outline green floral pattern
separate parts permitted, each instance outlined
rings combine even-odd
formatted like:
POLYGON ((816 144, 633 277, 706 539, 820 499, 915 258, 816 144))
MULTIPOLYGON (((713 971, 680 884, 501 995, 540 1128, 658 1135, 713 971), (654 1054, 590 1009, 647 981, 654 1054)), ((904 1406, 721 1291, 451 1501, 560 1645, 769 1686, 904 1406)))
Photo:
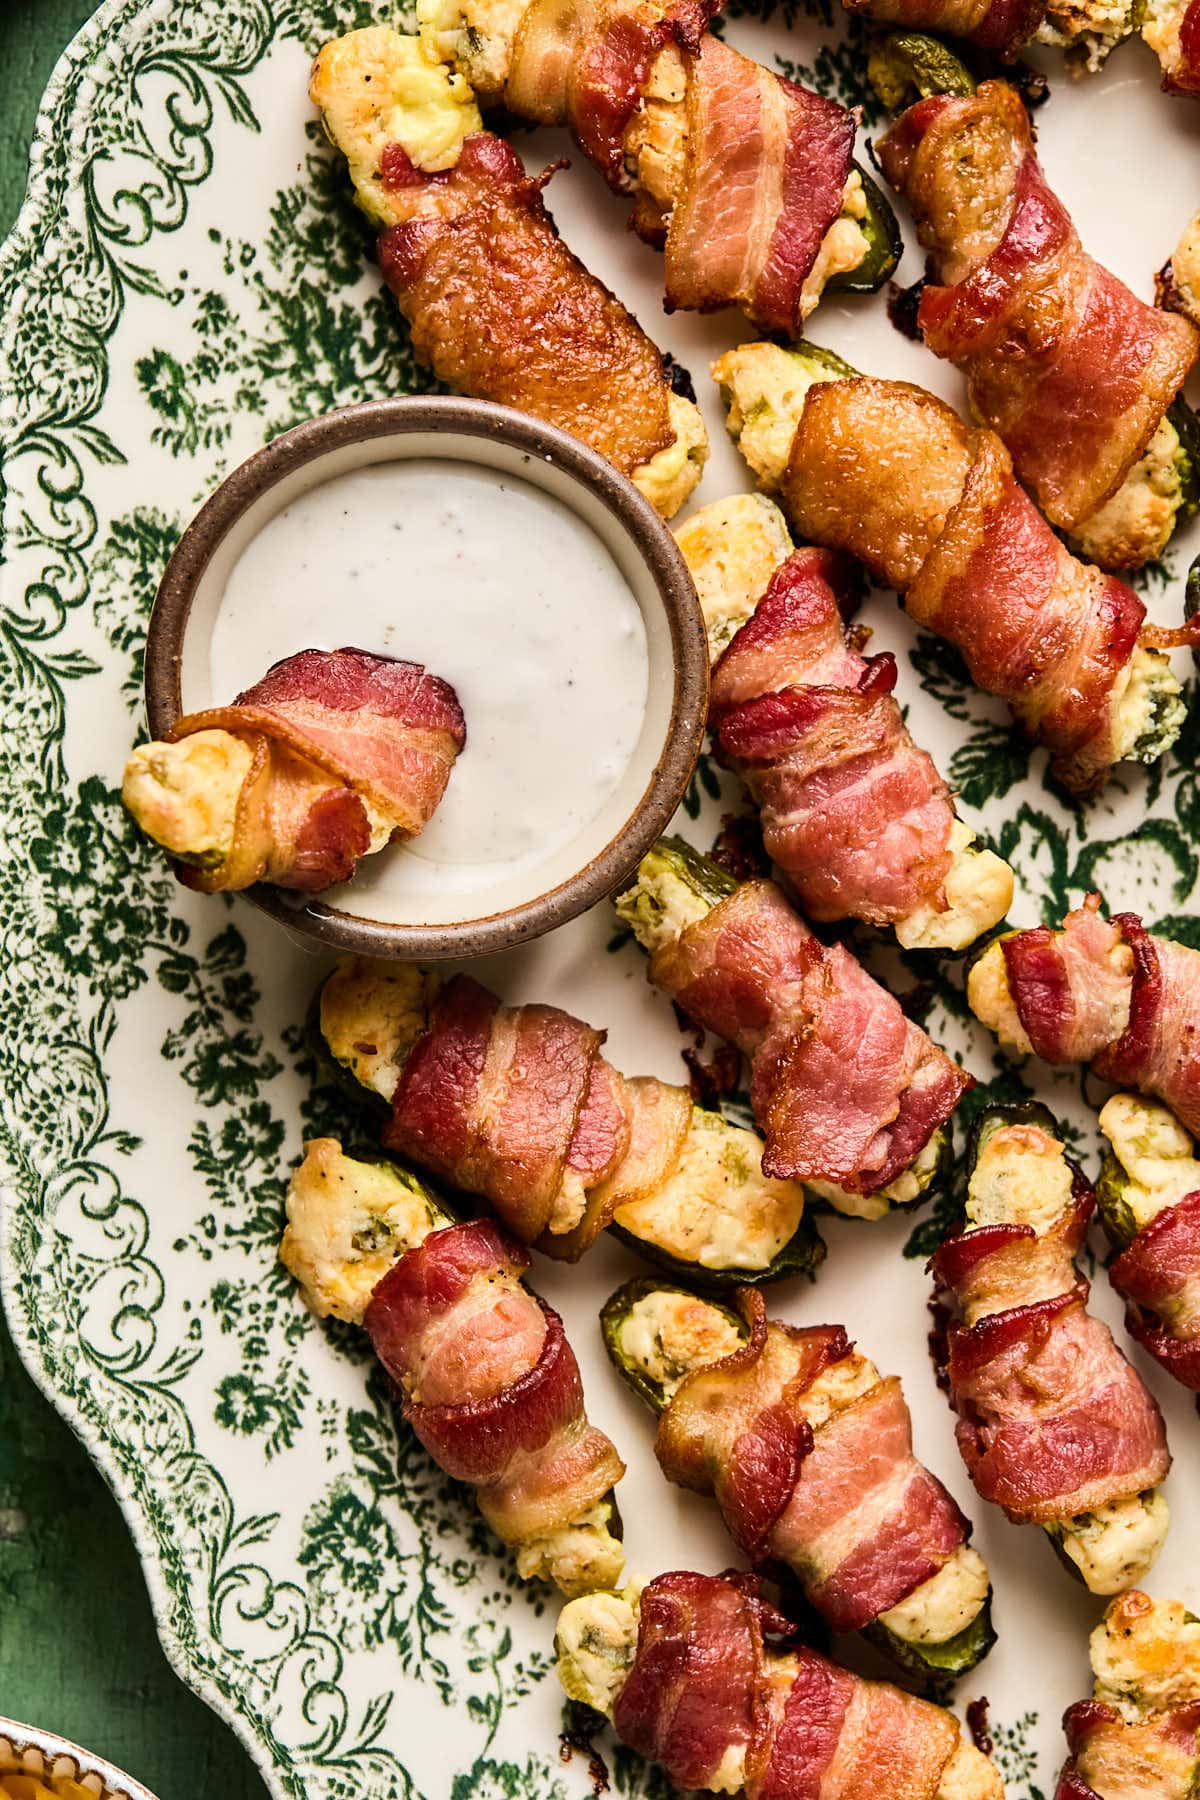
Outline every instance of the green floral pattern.
MULTIPOLYGON (((464 1495, 414 1445, 358 1335, 306 1315, 276 1259, 286 1169, 307 1133, 369 1139, 372 1122, 316 1065, 303 1022, 319 966, 246 905, 186 895, 133 832, 119 801, 120 764, 139 725, 144 629, 160 574, 194 505, 251 448, 310 414, 356 400, 428 389, 398 317, 363 258, 368 236, 299 101, 306 59, 330 33, 401 9, 342 0, 109 0, 57 70, 40 123, 29 201, 0 264, 4 471, 0 683, 5 732, 0 801, 8 826, 0 919, 2 1254, 6 1305, 21 1354, 97 1456, 123 1502, 146 1565, 163 1641, 178 1670, 244 1733, 280 1796, 564 1800, 587 1789, 582 1767, 558 1764, 548 1596, 522 1587, 464 1495)), ((973 813, 1020 870, 1025 918, 1053 917, 1093 884, 1196 943, 1197 723, 1166 771, 1138 772, 1086 810, 1045 789, 1041 767, 940 647, 914 635, 882 605, 874 622, 912 663, 908 697, 973 813)), ((1080 1076, 1008 1069, 968 1022, 956 967, 863 943, 864 950, 984 1079, 967 1105, 1037 1089, 1083 1122, 1080 1076)), ((770 0, 733 11, 774 17, 776 54, 822 87, 861 101, 859 33, 770 0)), ((561 998, 596 1017, 617 1009, 638 954, 599 911, 561 962, 561 998)), ((688 830, 708 842, 734 790, 704 758, 687 804, 688 830)), ((662 1800, 663 1778, 620 1750, 608 1757, 615 1793, 662 1800)), ((1036 1800, 1029 1719, 1005 1742, 1036 1800)), ((673 1045, 671 1022, 645 998, 645 1029, 673 1045)), ((944 1220, 918 1222, 909 1252, 926 1255, 944 1220)), ((583 1305, 569 1321, 580 1344, 591 1328, 583 1305)), ((729 1554, 712 1535, 709 1566, 729 1554)))

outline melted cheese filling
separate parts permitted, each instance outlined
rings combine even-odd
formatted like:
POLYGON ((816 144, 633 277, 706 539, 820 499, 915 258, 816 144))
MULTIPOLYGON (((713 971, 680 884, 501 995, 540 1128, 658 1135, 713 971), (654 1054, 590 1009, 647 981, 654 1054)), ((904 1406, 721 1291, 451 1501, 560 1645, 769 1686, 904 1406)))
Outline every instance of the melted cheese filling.
POLYGON ((744 1332, 723 1310, 701 1299, 673 1289, 653 1290, 635 1301, 620 1328, 620 1351, 626 1364, 661 1389, 665 1399, 671 1399, 684 1379, 699 1369, 708 1367, 736 1351, 744 1340, 744 1332))
POLYGON ((1200 1622, 1176 1600, 1156 1600, 1137 1589, 1123 1593, 1111 1604, 1090 1638, 1090 1657, 1095 1679, 1094 1698, 1116 1709, 1127 1722, 1134 1723, 1149 1714, 1200 1702, 1200 1622))
POLYGON ((938 1572, 889 1611, 880 1616, 880 1622, 898 1637, 915 1645, 933 1645, 946 1643, 968 1627, 977 1616, 987 1600, 990 1585, 987 1567, 981 1555, 969 1544, 959 1546, 938 1572))
POLYGON ((1166 1105, 1131 1094, 1112 1095, 1100 1113, 1099 1124, 1128 1179, 1121 1184, 1120 1197, 1128 1206, 1139 1229, 1150 1223, 1156 1216, 1200 1188, 1200 1161, 1195 1157, 1193 1141, 1166 1105))
POLYGON ((940 910, 931 905, 921 907, 894 925, 897 941, 906 949, 936 948, 954 952, 965 949, 1004 918, 1012 899, 1015 885, 1012 869, 1004 860, 987 848, 976 848, 976 834, 957 817, 951 827, 950 848, 953 859, 944 884, 946 907, 940 910))
POLYGON ((675 530, 674 534, 695 584, 705 621, 711 659, 714 663, 742 625, 750 618, 776 571, 792 552, 793 545, 784 516, 774 502, 760 494, 738 494, 703 507, 675 530))
POLYGON ((839 378, 831 371, 821 369, 798 354, 761 341, 733 349, 712 365, 711 374, 720 387, 727 414, 727 429, 762 486, 768 492, 778 488, 786 469, 795 432, 810 388, 819 381, 839 378))
POLYGON ((1088 1589, 1095 1594, 1115 1594, 1144 1578, 1158 1557, 1169 1529, 1169 1509, 1164 1496, 1157 1489, 1147 1493, 1121 1499, 1064 1523, 1045 1527, 1080 1572, 1088 1589))
POLYGON ((233 843, 239 799, 253 760, 253 750, 239 737, 222 729, 199 731, 177 742, 152 742, 136 748, 125 767, 121 799, 142 830, 170 854, 183 861, 205 867, 214 868, 228 855, 233 843))
POLYGON ((346 1157, 336 1139, 316 1139, 306 1145, 304 1158, 292 1174, 287 1196, 287 1224, 279 1250, 280 1259, 300 1284, 306 1303, 318 1317, 331 1316, 360 1325, 374 1288, 405 1252, 451 1219, 417 1179, 392 1165, 369 1163, 346 1157))
MULTIPOLYGON (((1182 498, 1182 484, 1178 463, 1179 437, 1170 420, 1163 416, 1145 451, 1114 495, 1076 528, 1071 540, 1081 554, 1108 567, 1132 566, 1159 557, 1171 535, 1182 498)), ((1135 658, 1156 656, 1150 651, 1135 651, 1135 658)))
POLYGON ((396 222, 395 204, 380 172, 385 148, 398 142, 418 168, 433 172, 454 167, 466 137, 483 129, 473 90, 463 77, 439 61, 430 59, 418 38, 404 35, 385 25, 356 30, 325 44, 314 63, 309 92, 312 103, 320 110, 327 134, 347 160, 358 203, 376 223, 386 226, 396 222))
POLYGON ((427 1029, 430 1008, 440 983, 437 976, 411 964, 381 963, 358 957, 342 964, 321 990, 319 1005, 321 1034, 332 1056, 362 1085, 389 1102, 394 1095, 402 1066, 418 1037, 427 1029))
POLYGON ((674 441, 643 466, 634 470, 631 479, 643 496, 663 518, 671 518, 684 503, 700 480, 708 454, 708 440, 702 417, 694 403, 672 391, 668 398, 669 421, 676 434, 674 441))
POLYGON ((1016 1123, 993 1130, 984 1139, 968 1184, 966 1211, 970 1224, 976 1227, 1011 1223, 1029 1225, 1042 1236, 1054 1225, 1072 1201, 1073 1175, 1060 1142, 1035 1125, 1016 1123))
POLYGON ((752 1132, 729 1123, 720 1114, 696 1108, 679 1163, 663 1187, 654 1194, 619 1209, 614 1218, 619 1225, 689 1264, 715 1269, 738 1268, 753 1271, 765 1269, 793 1237, 803 1214, 805 1195, 800 1183, 774 1180, 761 1174, 761 1140, 752 1132))
POLYGON ((620 1580, 624 1565, 624 1551, 621 1542, 610 1531, 614 1511, 610 1501, 599 1502, 570 1524, 556 1531, 528 1541, 517 1548, 516 1563, 518 1574, 525 1580, 539 1579, 552 1584, 571 1597, 613 1587, 620 1580))
POLYGON ((998 940, 987 947, 972 965, 967 977, 966 993, 969 1007, 975 1016, 995 1034, 1001 1046, 1019 1055, 1031 1055, 1033 1046, 1023 1026, 1010 988, 1002 945, 998 940))

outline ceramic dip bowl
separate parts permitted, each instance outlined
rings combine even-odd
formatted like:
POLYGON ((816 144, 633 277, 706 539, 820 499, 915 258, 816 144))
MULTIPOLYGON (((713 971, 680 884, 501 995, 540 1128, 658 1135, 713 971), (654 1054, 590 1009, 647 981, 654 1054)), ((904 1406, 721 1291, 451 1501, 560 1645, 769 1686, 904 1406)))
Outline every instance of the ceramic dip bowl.
POLYGON ((7 1793, 6 1777, 33 1779, 46 1787, 53 1795, 75 1800, 81 1793, 91 1800, 155 1800, 150 1791, 106 1761, 59 1736, 0 1718, 0 1797, 7 1793))
POLYGON ((351 647, 421 663, 456 687, 468 735, 439 808, 422 834, 363 859, 351 881, 313 897, 259 884, 248 896, 276 919, 340 950, 381 957, 458 958, 494 952, 559 926, 614 891, 665 827, 686 790, 702 742, 708 697, 708 661, 702 617, 689 574, 669 531, 631 483, 585 445, 552 427, 488 402, 414 397, 354 406, 305 423, 256 452, 224 481, 186 531, 166 571, 151 619, 146 657, 146 695, 151 735, 161 738, 180 716, 230 703, 276 662, 303 649, 351 647))

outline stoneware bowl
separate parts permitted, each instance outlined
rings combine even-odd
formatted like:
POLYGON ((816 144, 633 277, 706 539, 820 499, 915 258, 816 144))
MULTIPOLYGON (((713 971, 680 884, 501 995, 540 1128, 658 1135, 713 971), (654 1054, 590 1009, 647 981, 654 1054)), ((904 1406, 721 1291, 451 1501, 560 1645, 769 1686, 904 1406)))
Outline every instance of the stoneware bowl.
POLYGON ((38 1778, 54 1792, 58 1782, 74 1782, 97 1800, 156 1800, 148 1789, 103 1759, 54 1734, 0 1718, 0 1781, 9 1774, 38 1778))
MULTIPOLYGON (((633 485, 591 449, 556 428, 491 403, 448 398, 413 398, 373 402, 336 411, 292 429, 251 456, 222 483, 189 526, 165 572, 151 619, 144 666, 150 734, 161 737, 180 715, 234 700, 234 694, 213 692, 211 644, 229 573, 252 539, 278 512, 315 486, 354 470, 400 459, 433 458, 484 466, 517 477, 565 503, 590 527, 612 556, 642 611, 648 654, 648 705, 635 748, 617 784, 590 824, 515 881, 482 880, 473 892, 450 880, 410 901, 373 903, 371 865, 401 853, 394 845, 363 864, 354 881, 323 896, 302 896, 260 884, 247 897, 277 920, 339 950, 379 957, 442 959, 484 955, 543 934, 614 892, 666 826, 686 790, 702 743, 708 698, 708 658, 702 617, 691 579, 670 532, 633 485)), ((352 642, 333 602, 325 648, 352 642)), ((271 603, 287 608, 285 582, 271 603)), ((247 668, 245 686, 266 671, 247 668)))

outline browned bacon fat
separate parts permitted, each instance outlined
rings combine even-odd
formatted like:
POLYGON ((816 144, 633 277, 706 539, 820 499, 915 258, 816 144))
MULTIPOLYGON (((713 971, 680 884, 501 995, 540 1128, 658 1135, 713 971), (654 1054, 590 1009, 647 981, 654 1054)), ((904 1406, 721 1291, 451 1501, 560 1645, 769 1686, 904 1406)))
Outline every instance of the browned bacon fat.
POLYGON ((686 922, 687 893, 675 915, 655 873, 655 858, 672 849, 669 840, 641 864, 638 884, 618 898, 617 909, 652 952, 648 976, 698 1024, 733 1043, 751 1062, 751 1100, 766 1141, 762 1168, 778 1177, 827 1182, 867 1196, 892 1184, 920 1157, 973 1080, 905 1016, 898 1003, 841 944, 824 945, 773 882, 749 881, 715 904, 700 902, 686 922))
POLYGON ((943 1244, 933 1261, 939 1304, 946 1314, 945 1373, 957 1413, 958 1445, 977 1490, 1017 1521, 1044 1525, 1094 1592, 1111 1592, 1144 1574, 1161 1542, 1161 1532, 1145 1500, 1170 1468, 1161 1414, 1140 1377, 1119 1352, 1107 1327, 1087 1311, 1089 1286, 1075 1267, 1095 1201, 1092 1191, 1068 1161, 1049 1114, 1041 1107, 990 1109, 977 1123, 968 1162, 965 1227, 943 1244), (1116 1569, 1102 1547, 1104 1518, 1115 1519, 1124 1559, 1116 1569))
POLYGON ((1015 89, 991 80, 969 96, 936 95, 920 101, 902 116, 879 147, 884 172, 911 205, 938 284, 924 288, 918 318, 927 345, 966 371, 974 413, 1007 443, 1017 476, 1033 493, 1052 523, 1080 535, 1090 553, 1111 567, 1137 564, 1161 549, 1089 524, 1146 453, 1196 357, 1200 339, 1190 323, 1143 303, 1083 250, 1070 217, 1048 186, 1036 156, 1028 116, 1015 89))
POLYGON ((1095 1679, 1094 1697, 1069 1708, 1063 1720, 1071 1756, 1060 1777, 1054 1800, 1190 1800, 1200 1776, 1200 1631, 1179 1601, 1157 1600, 1135 1588, 1114 1601, 1092 1635, 1090 1650, 1095 1679))
POLYGON ((504 1542, 518 1546, 569 1526, 603 1498, 624 1472, 612 1442, 587 1420, 578 1366, 557 1314, 525 1289, 520 1279, 529 1257, 485 1220, 438 1230, 401 1258, 376 1288, 363 1319, 378 1356, 404 1393, 404 1417, 441 1469, 475 1487, 481 1512, 504 1542))
POLYGON ((824 1793, 845 1800, 946 1800, 960 1790, 984 1800, 998 1800, 1004 1789, 990 1764, 962 1740, 957 1722, 948 1712, 884 1683, 864 1681, 796 1641, 795 1629, 767 1603, 753 1577, 676 1572, 659 1576, 645 1588, 636 1604, 613 1596, 593 1596, 564 1608, 558 1629, 559 1675, 570 1694, 587 1693, 611 1713, 617 1735, 640 1755, 660 1764, 674 1783, 686 1789, 744 1790, 748 1800, 795 1800, 824 1793), (628 1633, 611 1648, 624 1664, 614 1676, 615 1690, 600 1695, 584 1674, 575 1652, 584 1632, 606 1603, 610 1639, 628 1633))
POLYGON ((184 884, 208 892, 243 889, 260 880, 311 893, 350 878, 360 858, 396 837, 418 834, 435 811, 467 733, 454 689, 422 666, 345 648, 334 652, 307 650, 284 660, 230 705, 179 718, 161 741, 140 747, 126 766, 122 798, 142 827, 177 859, 177 871, 184 884))
POLYGON ((1094 894, 1065 918, 1061 930, 1042 927, 1010 934, 989 947, 969 972, 968 999, 977 1016, 1000 1036, 1002 1044, 1022 1054, 1035 1053, 1052 1064, 1089 1063, 1100 1077, 1166 1102, 1190 1133, 1200 1132, 1200 952, 1147 932, 1138 915, 1124 912, 1106 921, 1100 913, 1100 896, 1094 894))
POLYGON ((669 386, 661 355, 619 301, 585 269, 558 235, 540 197, 546 178, 529 178, 514 150, 489 132, 468 138, 454 169, 430 176, 417 169, 398 144, 386 151, 382 174, 398 219, 380 238, 380 266, 412 329, 414 349, 441 379, 463 392, 528 411, 580 437, 629 475, 673 442, 668 409, 669 386))
POLYGON ((714 1495, 738 1548, 757 1568, 786 1564, 799 1578, 809 1603, 836 1632, 876 1628, 874 1636, 913 1669, 921 1668, 921 1644, 944 1644, 972 1628, 975 1642, 958 1659, 956 1673, 974 1665, 993 1641, 986 1617, 988 1578, 982 1559, 966 1547, 969 1525, 946 1490, 914 1456, 910 1416, 900 1385, 854 1349, 841 1326, 797 1328, 768 1321, 759 1291, 743 1289, 738 1299, 746 1330, 739 1341, 733 1312, 684 1289, 643 1281, 630 1283, 607 1301, 602 1318, 606 1346, 619 1373, 660 1412, 656 1454, 667 1477, 685 1488, 714 1495), (912 1643, 908 1613, 925 1621, 919 1643, 912 1643), (892 1613, 905 1600, 913 1603, 903 1616, 892 1613))
POLYGON ((850 570, 828 551, 799 549, 778 569, 749 622, 736 635, 715 667, 709 716, 722 757, 742 778, 761 811, 766 849, 793 886, 808 915, 819 921, 855 917, 875 923, 895 923, 923 907, 945 907, 944 887, 952 862, 953 807, 949 791, 929 756, 914 745, 892 691, 897 669, 890 653, 864 659, 847 639, 843 616, 852 603, 850 570))
POLYGON ((978 686, 1005 699, 1028 734, 1049 750, 1057 779, 1077 792, 1096 787, 1118 759, 1150 759, 1178 731, 1184 712, 1170 667, 1156 645, 1174 639, 1144 625, 1145 607, 1123 582, 1077 560, 1040 517, 1015 477, 1007 449, 992 430, 971 430, 940 398, 907 383, 866 379, 813 360, 813 352, 759 344, 732 351, 713 370, 730 396, 730 426, 766 486, 775 488, 798 536, 859 557, 877 580, 900 591, 910 617, 959 647, 978 686))

